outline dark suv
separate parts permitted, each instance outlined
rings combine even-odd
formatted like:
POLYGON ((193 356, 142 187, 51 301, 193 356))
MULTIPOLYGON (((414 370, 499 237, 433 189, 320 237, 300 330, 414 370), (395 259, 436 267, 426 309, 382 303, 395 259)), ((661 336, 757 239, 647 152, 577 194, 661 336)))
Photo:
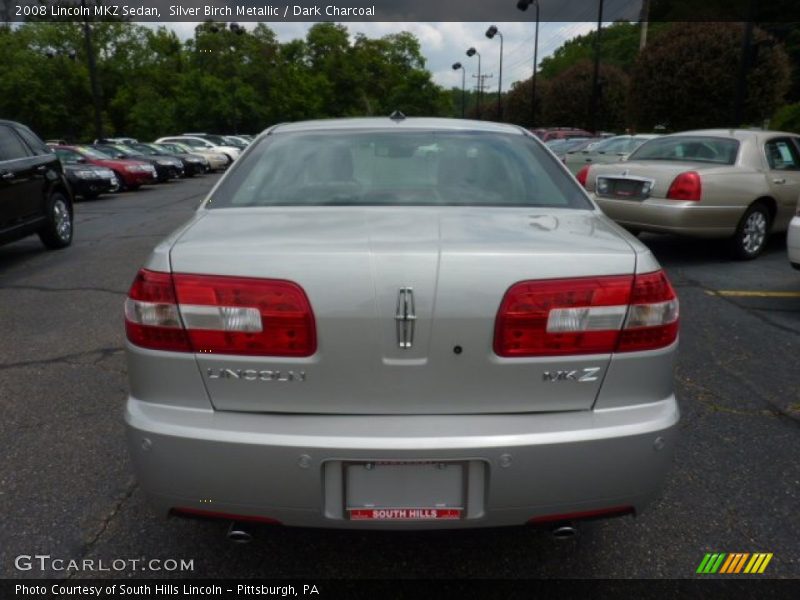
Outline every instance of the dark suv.
POLYGON ((59 159, 30 129, 18 123, 0 120, 0 243, 6 243, 34 233, 38 234, 45 246, 52 249, 65 247, 71 243, 73 235, 73 198, 59 159))

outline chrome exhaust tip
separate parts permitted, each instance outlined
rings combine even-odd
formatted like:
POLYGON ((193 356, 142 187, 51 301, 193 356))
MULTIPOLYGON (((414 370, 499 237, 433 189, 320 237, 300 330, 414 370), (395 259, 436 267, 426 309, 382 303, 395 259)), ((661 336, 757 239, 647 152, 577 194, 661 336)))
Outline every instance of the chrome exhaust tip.
POLYGON ((578 530, 576 524, 572 522, 566 522, 564 523, 560 523, 552 527, 551 534, 555 539, 562 540, 574 539, 578 534, 578 530))
POLYGON ((233 521, 230 525, 226 535, 227 539, 233 543, 240 544, 245 544, 250 543, 253 539, 252 529, 245 523, 233 521))

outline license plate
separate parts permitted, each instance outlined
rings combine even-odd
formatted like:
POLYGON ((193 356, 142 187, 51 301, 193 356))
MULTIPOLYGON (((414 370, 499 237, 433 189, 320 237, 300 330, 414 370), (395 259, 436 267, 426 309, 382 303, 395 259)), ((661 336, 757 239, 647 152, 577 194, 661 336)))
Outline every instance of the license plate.
POLYGON ((597 182, 597 193, 601 196, 611 197, 621 199, 642 200, 648 197, 652 188, 653 181, 642 178, 627 178, 605 177, 598 177, 597 182))
POLYGON ((466 472, 465 463, 428 461, 414 462, 343 462, 345 512, 351 520, 411 521, 446 520, 456 520, 463 518, 466 483, 466 472))
POLYGON ((458 508, 375 508, 373 509, 348 509, 349 519, 354 520, 402 521, 437 520, 459 520, 462 516, 462 509, 458 508))

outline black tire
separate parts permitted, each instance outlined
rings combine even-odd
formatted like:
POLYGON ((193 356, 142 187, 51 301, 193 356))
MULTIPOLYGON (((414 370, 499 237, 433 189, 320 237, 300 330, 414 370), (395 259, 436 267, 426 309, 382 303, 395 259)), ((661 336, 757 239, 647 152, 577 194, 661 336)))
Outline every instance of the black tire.
POLYGON ((48 249, 59 249, 70 245, 73 237, 73 210, 71 200, 63 193, 57 190, 49 198, 46 205, 46 214, 47 222, 38 233, 41 241, 48 249))
POLYGON ((737 260, 752 260, 760 255, 767 243, 772 222, 771 212, 765 204, 758 202, 750 206, 742 217, 730 242, 733 255, 737 260))
POLYGON ((114 172, 118 181, 118 184, 116 192, 118 193, 123 192, 129 189, 130 189, 125 182, 125 181, 120 173, 115 171, 116 172, 114 172))

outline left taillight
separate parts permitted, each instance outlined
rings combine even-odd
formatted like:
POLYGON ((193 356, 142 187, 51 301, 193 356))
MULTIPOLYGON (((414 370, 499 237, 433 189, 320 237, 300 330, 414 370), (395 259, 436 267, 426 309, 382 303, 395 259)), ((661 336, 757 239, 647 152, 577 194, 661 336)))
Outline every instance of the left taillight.
POLYGON ((187 334, 183 327, 178 308, 171 274, 142 269, 138 272, 130 289, 124 308, 127 339, 135 345, 150 349, 189 352, 191 348, 187 334))
POLYGON ((312 355, 316 350, 315 319, 308 299, 301 287, 291 281, 206 275, 161 273, 142 269, 137 275, 125 304, 126 329, 128 338, 134 345, 158 350, 241 355, 289 356, 301 357, 312 355))

